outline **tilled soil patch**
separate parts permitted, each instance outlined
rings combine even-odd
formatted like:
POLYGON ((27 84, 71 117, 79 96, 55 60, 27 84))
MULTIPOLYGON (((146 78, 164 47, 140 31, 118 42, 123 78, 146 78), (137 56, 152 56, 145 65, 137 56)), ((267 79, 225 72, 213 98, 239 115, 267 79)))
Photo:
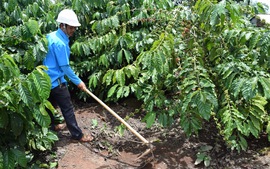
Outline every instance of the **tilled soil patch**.
MULTIPOLYGON (((249 144, 251 145, 249 150, 239 153, 228 150, 220 139, 216 137, 217 131, 211 127, 211 123, 199 133, 199 136, 192 136, 188 139, 178 125, 169 129, 165 129, 155 124, 151 129, 146 128, 145 124, 141 122, 142 120, 138 115, 130 116, 126 121, 137 131, 155 146, 155 150, 147 155, 138 160, 135 159, 149 148, 145 145, 136 137, 126 129, 121 137, 117 131, 120 122, 108 112, 103 107, 96 103, 76 105, 76 117, 79 125, 85 133, 91 133, 96 139, 90 143, 83 143, 75 142, 70 139, 70 135, 67 129, 59 132, 58 135, 60 140, 55 145, 54 150, 56 153, 56 161, 58 161, 57 169, 183 169, 197 169, 201 168, 226 169, 266 169, 270 168, 270 145, 266 138, 263 137, 259 140, 251 139, 249 144), (211 158, 209 167, 205 167, 203 163, 196 165, 197 153, 204 147, 212 147, 206 153, 211 158)), ((121 104, 108 105, 123 118, 129 115, 133 114, 138 105, 137 101, 129 100, 121 104)))

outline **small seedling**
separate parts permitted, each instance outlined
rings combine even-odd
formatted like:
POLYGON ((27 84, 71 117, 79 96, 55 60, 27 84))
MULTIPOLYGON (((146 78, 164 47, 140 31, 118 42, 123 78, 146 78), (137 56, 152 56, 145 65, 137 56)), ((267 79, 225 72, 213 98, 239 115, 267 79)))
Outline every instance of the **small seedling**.
POLYGON ((92 128, 96 128, 98 126, 98 122, 97 119, 92 119, 92 128))
POLYGON ((116 129, 121 137, 124 135, 124 132, 126 128, 122 123, 121 125, 117 126, 116 129))
POLYGON ((207 167, 209 166, 211 161, 211 156, 210 158, 209 153, 213 148, 214 147, 207 145, 203 145, 205 146, 201 146, 199 152, 196 154, 197 158, 195 162, 195 165, 197 165, 203 162, 205 164, 203 165, 207 167))

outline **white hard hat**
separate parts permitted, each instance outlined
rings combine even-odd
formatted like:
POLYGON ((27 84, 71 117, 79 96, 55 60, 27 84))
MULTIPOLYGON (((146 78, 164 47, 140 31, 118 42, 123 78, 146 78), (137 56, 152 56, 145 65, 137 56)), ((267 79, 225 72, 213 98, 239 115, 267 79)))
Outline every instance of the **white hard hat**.
POLYGON ((68 25, 76 27, 81 26, 81 25, 78 20, 77 16, 73 10, 69 9, 65 9, 61 11, 58 15, 58 17, 56 21, 60 23, 68 24, 68 25))

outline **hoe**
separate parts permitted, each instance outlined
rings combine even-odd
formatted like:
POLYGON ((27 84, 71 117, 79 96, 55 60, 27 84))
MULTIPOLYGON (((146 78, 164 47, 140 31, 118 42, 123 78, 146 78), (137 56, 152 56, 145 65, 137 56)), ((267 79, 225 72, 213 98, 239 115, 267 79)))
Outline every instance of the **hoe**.
POLYGON ((143 143, 144 144, 148 146, 148 149, 137 158, 136 160, 138 160, 144 156, 150 153, 152 153, 155 148, 155 146, 151 144, 151 143, 142 136, 134 129, 125 121, 116 113, 109 107, 97 97, 91 92, 87 89, 85 89, 86 94, 87 93, 93 98, 100 104, 115 117, 129 129, 134 135, 140 139, 143 143))

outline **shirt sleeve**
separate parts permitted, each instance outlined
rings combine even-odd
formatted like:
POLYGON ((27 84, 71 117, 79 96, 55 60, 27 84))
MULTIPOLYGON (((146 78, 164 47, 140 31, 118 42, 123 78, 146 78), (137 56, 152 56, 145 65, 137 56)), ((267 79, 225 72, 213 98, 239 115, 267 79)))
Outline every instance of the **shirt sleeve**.
POLYGON ((77 84, 81 83, 81 79, 76 75, 69 65, 64 65, 66 66, 62 66, 60 67, 66 76, 76 85, 79 85, 77 84))

